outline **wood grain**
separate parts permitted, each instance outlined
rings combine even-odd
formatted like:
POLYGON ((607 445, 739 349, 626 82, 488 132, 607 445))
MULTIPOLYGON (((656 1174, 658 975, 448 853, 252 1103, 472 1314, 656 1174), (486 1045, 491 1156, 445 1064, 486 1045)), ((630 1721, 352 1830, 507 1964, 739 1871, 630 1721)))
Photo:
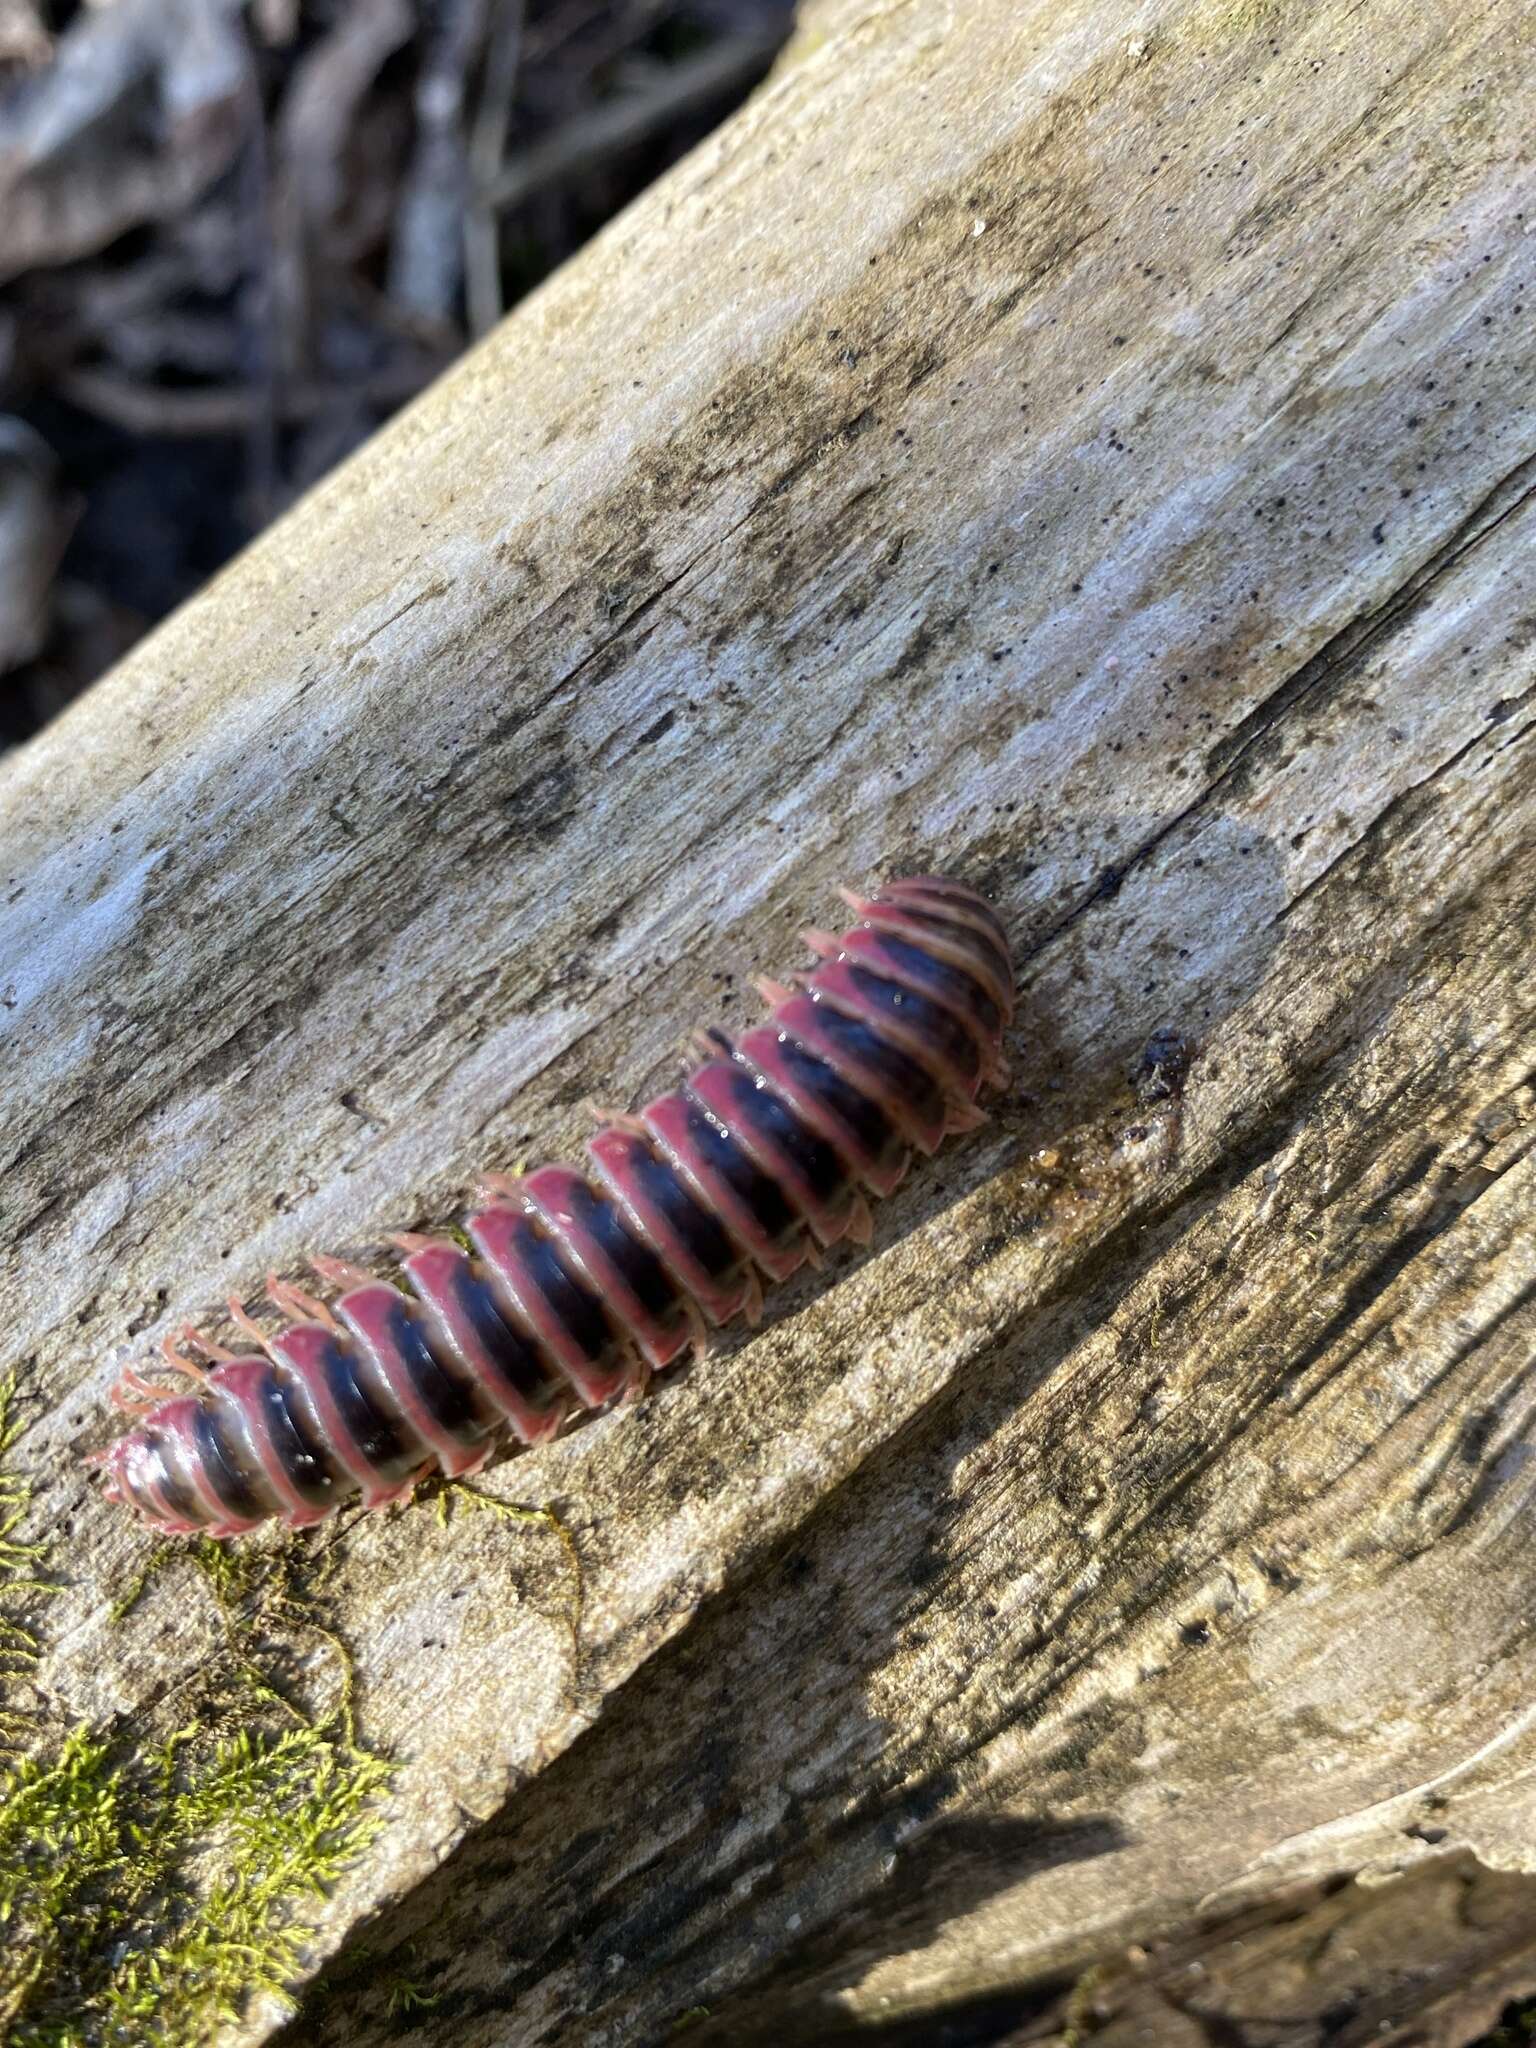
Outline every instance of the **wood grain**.
POLYGON ((77 1472, 119 1357, 313 1247, 364 1256, 384 1232, 452 1214, 477 1166, 572 1149, 583 1094, 638 1094, 693 1022, 744 1014, 743 973, 784 963, 840 878, 933 865, 986 885, 1017 933, 1025 1002, 996 1124, 888 1205, 873 1252, 783 1293, 767 1326, 620 1414, 491 1475, 505 1499, 560 1505, 587 1589, 576 1649, 551 1537, 423 1514, 340 1523, 317 1540, 369 1733, 404 1762, 387 1833, 321 1915, 301 2041, 647 2042, 690 2013, 702 2043, 970 2025, 953 2039, 1184 2039, 1292 2005, 1296 2039, 1377 2040, 1536 1978, 1529 1534, 1533 1497, 1532 686, 1536 676, 1536 194, 1529 6, 1392 9, 1157 0, 1137 10, 977 1, 826 7, 755 102, 62 720, 0 770, 5 1153, 0 1303, 34 1417, 22 1447, 72 1559, 40 1682, 61 1719, 156 1716, 208 1640, 173 1572, 117 1627, 105 1605, 144 1547, 77 1472), (1070 1128, 1122 1118, 1121 1075, 1160 1025, 1198 1041, 1177 1150, 1057 1215, 1035 1156, 1070 1128), (1352 1926, 1387 1885, 1424 1909, 1374 1919, 1360 1986, 1275 1929, 1352 1926), (408 1954, 436 2004, 388 2018, 379 1955, 408 1954))

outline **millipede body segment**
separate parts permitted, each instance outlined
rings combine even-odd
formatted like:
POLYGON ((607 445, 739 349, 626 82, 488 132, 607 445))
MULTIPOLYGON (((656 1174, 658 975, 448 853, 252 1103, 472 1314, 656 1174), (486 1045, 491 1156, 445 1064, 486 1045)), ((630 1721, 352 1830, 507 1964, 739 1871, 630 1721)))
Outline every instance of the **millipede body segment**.
POLYGON ((166 1360, 197 1382, 195 1392, 172 1393, 127 1369, 115 1397, 140 1419, 101 1455, 109 1493, 162 1533, 234 1536, 275 1517, 295 1528, 318 1522, 354 1496, 373 1509, 404 1498, 432 1468, 454 1477, 479 1469, 505 1430, 527 1445, 552 1437, 574 1412, 641 1391, 650 1373, 705 1345, 706 1325, 759 1316, 763 1280, 782 1280, 839 1238, 869 1239, 868 1195, 893 1191, 912 1157, 979 1123, 978 1091, 1003 1079, 1002 1036, 1012 1014, 1013 980, 1005 931, 985 900, 958 883, 922 876, 888 883, 866 898, 843 892, 857 920, 844 934, 805 933, 818 964, 785 984, 764 982, 768 1021, 733 1038, 713 1029, 695 1041, 700 1058, 680 1086, 634 1115, 607 1115, 588 1145, 584 1171, 558 1165, 484 1180, 460 1241, 418 1235, 398 1236, 399 1282, 326 1257, 311 1262, 332 1301, 271 1277, 267 1293, 285 1326, 271 1334, 233 1301, 232 1318, 259 1349, 238 1353, 189 1329, 164 1345, 166 1360))

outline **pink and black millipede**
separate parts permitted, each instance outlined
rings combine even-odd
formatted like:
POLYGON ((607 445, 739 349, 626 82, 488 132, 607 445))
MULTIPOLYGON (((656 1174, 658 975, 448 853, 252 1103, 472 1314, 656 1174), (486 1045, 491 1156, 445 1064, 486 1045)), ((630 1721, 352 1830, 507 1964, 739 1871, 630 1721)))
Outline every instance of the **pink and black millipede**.
POLYGON ((760 1315, 763 1280, 783 1280, 840 1238, 870 1239, 868 1195, 890 1194, 917 1152, 980 1123, 979 1090, 1003 1082, 1002 1036, 1012 1016, 1013 978, 1005 929, 983 898, 957 882, 922 876, 882 885, 868 898, 842 892, 857 920, 844 934, 805 933, 820 964, 785 984, 762 982, 769 1020, 733 1038, 713 1029, 696 1040, 701 1059, 680 1086, 634 1115, 606 1116, 588 1145, 585 1172, 554 1164, 517 1177, 487 1175, 459 1241, 411 1234, 394 1238, 403 1278, 393 1282, 332 1258, 310 1261, 333 1303, 270 1276, 266 1292, 285 1325, 270 1335, 233 1299, 229 1313, 259 1349, 238 1354, 189 1328, 163 1346, 166 1361, 198 1382, 195 1392, 175 1394, 126 1369, 114 1397, 140 1419, 102 1454, 107 1491, 162 1534, 234 1536, 275 1518, 295 1528, 317 1523, 353 1496, 372 1509, 403 1499, 434 1467, 452 1478, 478 1470, 505 1431, 527 1446, 551 1438, 573 1413, 641 1392, 650 1373, 706 1346, 706 1325, 760 1315))

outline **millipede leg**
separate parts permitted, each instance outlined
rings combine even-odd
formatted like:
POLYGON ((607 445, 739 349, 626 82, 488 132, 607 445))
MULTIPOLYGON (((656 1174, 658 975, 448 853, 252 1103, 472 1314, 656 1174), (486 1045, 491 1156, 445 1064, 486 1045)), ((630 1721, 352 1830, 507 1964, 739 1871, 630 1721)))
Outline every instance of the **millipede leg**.
MULTIPOLYGON (((205 1368, 194 1360, 186 1357, 178 1347, 178 1335, 168 1333, 161 1341, 160 1349, 163 1359, 174 1370, 184 1374, 199 1384, 205 1382, 208 1376, 205 1368)), ((190 1332, 190 1326, 185 1326, 179 1336, 182 1342, 186 1341, 190 1332)))
POLYGON ((417 1487, 437 1470, 436 1461, 429 1459, 403 1481, 400 1487, 378 1505, 391 1506, 398 1504, 409 1504, 417 1487))
POLYGON ((756 1268, 749 1265, 746 1276, 746 1296, 742 1311, 748 1324, 755 1327, 761 1320, 763 1308, 763 1291, 761 1278, 756 1268))
POLYGON ((650 1364, 636 1355, 634 1373, 627 1381, 615 1405, 620 1408, 626 1408, 634 1405, 643 1398, 649 1390, 652 1377, 650 1364))
POLYGON ((319 1279, 344 1291, 375 1284, 376 1276, 356 1264, 327 1255, 313 1255, 308 1262, 319 1279))
POLYGON ((710 1342, 707 1324, 703 1312, 696 1301, 686 1296, 683 1303, 685 1315, 689 1325, 692 1356, 695 1362, 703 1359, 709 1350, 710 1342))
POLYGON ((314 1321, 340 1337, 345 1334, 341 1325, 327 1305, 292 1282, 285 1281, 271 1271, 265 1280, 268 1298, 277 1310, 297 1321, 314 1321))
POLYGON ((179 1398, 177 1390, 148 1381, 130 1364, 122 1367, 110 1395, 113 1405, 129 1413, 138 1414, 145 1413, 164 1402, 179 1398))
POLYGON ((599 1126, 617 1128, 635 1136, 649 1139, 649 1133, 641 1119, 629 1112, 604 1106, 589 1098, 584 1098, 580 1106, 599 1126))
POLYGON ((237 1296, 228 1297, 226 1306, 231 1320, 243 1333, 254 1341, 263 1353, 275 1362, 279 1362, 266 1334, 237 1296))
POLYGON ((208 1337, 190 1324, 183 1325, 180 1335, 181 1342, 201 1355, 214 1365, 234 1362, 240 1355, 216 1340, 208 1337))
POLYGON ((447 1241, 425 1233, 411 1232, 388 1233, 385 1242, 409 1256, 424 1251, 434 1249, 447 1241))

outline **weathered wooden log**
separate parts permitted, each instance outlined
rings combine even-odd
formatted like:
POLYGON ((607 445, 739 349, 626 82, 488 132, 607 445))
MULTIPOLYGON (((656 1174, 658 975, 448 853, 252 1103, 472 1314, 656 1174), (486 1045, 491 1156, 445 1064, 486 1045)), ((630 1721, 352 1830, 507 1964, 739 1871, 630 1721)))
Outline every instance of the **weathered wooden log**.
MULTIPOLYGON (((378 1833, 315 1914, 301 2042, 495 2043, 788 2040, 1457 2041, 1536 1977, 1532 1050, 1536 229, 1530 8, 1516 0, 1421 10, 1153 0, 1130 17, 1082 1, 924 6, 830 5, 753 104, 3 773, 4 1314, 27 1425, 18 1446, 54 1574, 30 1699, 43 1727, 179 1728, 225 1629, 189 1564, 163 1564, 123 1616, 146 1544, 77 1471, 119 1357, 316 1247, 367 1258, 386 1232, 451 1216, 477 1167, 575 1149, 584 1094, 641 1093, 690 1023, 745 1014, 739 970, 780 967, 838 879, 920 865, 987 886, 1017 932, 1025 1003, 996 1125, 886 1207, 875 1249, 779 1296, 763 1331, 485 1482, 559 1524, 415 1511, 330 1525, 283 1566, 350 1653, 362 1734, 400 1763, 378 1833), (1142 1168, 1107 1155, 1135 1118, 1120 1077, 1160 1026, 1197 1041, 1177 1142, 1142 1168)), ((228 2038, 270 2033, 279 2007, 257 1997, 228 2038)))

